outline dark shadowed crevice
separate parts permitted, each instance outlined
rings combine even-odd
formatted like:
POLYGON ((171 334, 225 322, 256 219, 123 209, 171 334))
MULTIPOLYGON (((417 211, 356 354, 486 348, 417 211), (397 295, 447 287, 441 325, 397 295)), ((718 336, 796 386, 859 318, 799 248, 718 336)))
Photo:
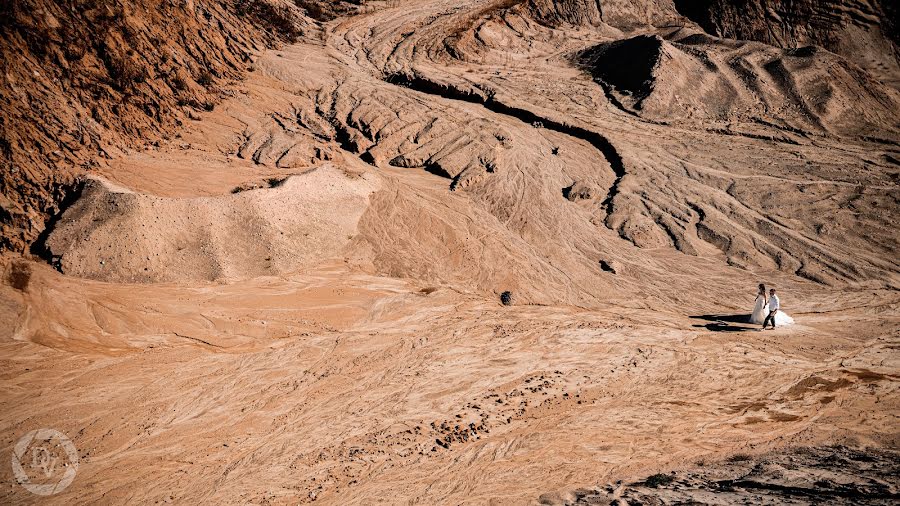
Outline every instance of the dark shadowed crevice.
POLYGON ((615 179, 608 191, 602 205, 608 210, 612 200, 618 193, 618 186, 625 174, 624 163, 619 153, 606 137, 596 132, 539 115, 529 110, 512 106, 499 101, 491 94, 484 94, 469 90, 462 90, 455 87, 440 84, 421 77, 399 73, 389 75, 384 79, 388 83, 408 88, 423 93, 439 96, 446 99, 463 101, 478 104, 493 112, 515 118, 530 125, 540 125, 544 128, 587 142, 599 151, 608 162, 615 175, 615 179))
POLYGON ((347 128, 337 120, 332 120, 331 123, 335 130, 335 139, 334 139, 342 150, 358 155, 359 153, 359 148, 356 142, 352 138, 347 128))
POLYGON ((579 54, 577 61, 581 66, 591 73, 593 77, 621 91, 625 91, 639 100, 649 95, 652 90, 654 81, 654 71, 663 55, 663 39, 657 36, 640 35, 635 37, 595 46, 579 54))
POLYGON ((30 252, 37 257, 43 260, 56 269, 60 271, 60 258, 54 256, 47 245, 47 241, 66 211, 80 198, 85 185, 84 182, 79 180, 65 187, 60 188, 60 193, 62 196, 56 207, 59 210, 49 218, 45 223, 44 229, 30 247, 30 252))
POLYGON ((450 179, 454 179, 454 177, 442 167, 437 163, 432 162, 425 165, 423 169, 427 172, 444 178, 450 179))
POLYGON ((712 35, 716 35, 716 29, 712 21, 710 14, 710 9, 711 3, 707 0, 674 0, 675 7, 679 14, 698 24, 704 31, 712 35))

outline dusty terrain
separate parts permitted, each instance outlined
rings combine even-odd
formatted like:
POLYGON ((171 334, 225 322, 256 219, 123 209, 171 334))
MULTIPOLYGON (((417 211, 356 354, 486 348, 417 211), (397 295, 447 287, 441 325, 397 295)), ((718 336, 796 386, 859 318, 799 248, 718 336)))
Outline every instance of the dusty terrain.
MULTIPOLYGON (((742 454, 735 454, 725 461, 711 464, 700 462, 700 466, 685 473, 656 474, 631 484, 616 483, 592 490, 582 489, 571 493, 576 504, 645 504, 650 505, 673 504, 863 504, 894 505, 900 496, 897 491, 900 457, 893 451, 873 451, 863 452, 840 446, 818 448, 782 449, 756 458, 742 454)), ((558 499, 552 496, 545 496, 542 502, 551 502, 558 499)))
MULTIPOLYGON (((720 38, 668 2, 414 0, 368 3, 353 15, 294 13, 300 31, 276 49, 240 45, 248 56, 228 83, 216 81, 214 106, 182 111, 154 142, 121 142, 94 161, 63 201, 36 189, 29 198, 66 208, 37 229, 6 234, 7 245, 31 241, 30 252, 3 255, 4 283, 0 288, 0 450, 7 457, 22 434, 46 426, 66 433, 82 458, 75 481, 61 494, 41 499, 16 484, 9 466, 0 466, 3 503, 156 503, 495 504, 607 500, 737 502, 754 497, 708 494, 724 480, 758 483, 791 452, 809 452, 808 468, 832 445, 896 466, 900 404, 900 269, 897 228, 900 168, 900 97, 889 72, 854 61, 852 52, 720 38), (776 286, 796 325, 764 332, 744 323, 758 282, 776 286), (640 479, 677 470, 670 495, 644 490, 640 479), (512 306, 500 305, 499 293, 512 292, 512 306)), ((877 500, 896 498, 898 484, 866 466, 830 467, 832 485, 877 478, 853 490, 877 500)), ((823 488, 815 470, 788 476, 786 487, 823 488)), ((893 48, 880 31, 866 36, 893 48)))

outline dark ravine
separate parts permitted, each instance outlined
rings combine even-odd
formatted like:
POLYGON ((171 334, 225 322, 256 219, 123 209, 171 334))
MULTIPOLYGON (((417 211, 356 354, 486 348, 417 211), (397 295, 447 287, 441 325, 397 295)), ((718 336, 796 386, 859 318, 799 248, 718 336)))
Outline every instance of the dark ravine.
POLYGON ((618 193, 618 187, 626 172, 621 156, 613 145, 605 136, 585 128, 552 119, 523 108, 512 106, 498 100, 493 93, 480 93, 440 84, 421 76, 404 73, 389 74, 385 79, 386 82, 427 94, 439 96, 446 99, 463 101, 480 105, 493 112, 514 118, 531 125, 540 124, 542 128, 548 129, 586 142, 599 151, 609 164, 615 175, 615 179, 608 190, 602 205, 609 212, 612 200, 618 193))
MULTIPOLYGON (((614 201, 626 172, 621 155, 605 136, 585 128, 552 119, 523 108, 512 106, 497 99, 493 91, 478 89, 461 89, 455 86, 436 82, 426 77, 408 72, 387 75, 385 81, 395 85, 451 100, 457 100, 480 105, 490 111, 517 119, 529 125, 538 124, 542 127, 588 143, 600 152, 608 162, 615 175, 615 179, 609 187, 601 205, 608 217, 614 212, 614 201)), ((698 236, 727 254, 731 249, 731 238, 718 235, 712 228, 705 224, 701 213, 698 225, 698 236)), ((780 257, 775 258, 780 270, 789 270, 795 275, 818 283, 829 284, 828 280, 809 268, 805 259, 797 260, 793 268, 783 263, 780 257)), ((861 273, 850 264, 835 258, 829 262, 830 268, 844 278, 860 277, 861 273)), ((684 242, 666 224, 656 221, 659 227, 679 250, 685 251, 684 242)), ((715 133, 736 135, 797 145, 793 138, 778 139, 760 135, 749 134, 745 135, 722 131, 715 133)), ((805 238, 800 238, 810 250, 821 256, 832 256, 818 244, 805 238)), ((605 218, 602 223, 609 229, 616 231, 624 240, 631 240, 605 218)), ((451 185, 451 189, 457 188, 458 176, 451 185)), ((729 265, 737 265, 729 259, 729 265)))

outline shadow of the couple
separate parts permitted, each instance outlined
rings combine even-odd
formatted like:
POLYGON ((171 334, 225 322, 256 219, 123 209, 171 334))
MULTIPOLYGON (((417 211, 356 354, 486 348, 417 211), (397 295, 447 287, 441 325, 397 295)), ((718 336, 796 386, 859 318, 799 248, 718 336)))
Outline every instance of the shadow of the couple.
POLYGON ((690 318, 712 322, 710 323, 692 325, 696 328, 705 328, 708 330, 718 332, 742 332, 758 330, 760 328, 750 323, 750 314, 744 314, 730 315, 724 314, 708 314, 691 316, 690 318))

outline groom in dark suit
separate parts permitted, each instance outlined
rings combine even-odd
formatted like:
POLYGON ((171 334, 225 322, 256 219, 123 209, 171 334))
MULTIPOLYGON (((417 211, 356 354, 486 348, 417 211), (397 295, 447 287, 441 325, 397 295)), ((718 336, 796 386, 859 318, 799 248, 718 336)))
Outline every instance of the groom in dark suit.
POLYGON ((775 289, 771 289, 768 303, 769 307, 769 313, 766 317, 763 324, 763 330, 765 330, 767 326, 770 321, 773 329, 776 327, 775 322, 775 318, 776 314, 780 308, 780 301, 777 295, 775 289))

